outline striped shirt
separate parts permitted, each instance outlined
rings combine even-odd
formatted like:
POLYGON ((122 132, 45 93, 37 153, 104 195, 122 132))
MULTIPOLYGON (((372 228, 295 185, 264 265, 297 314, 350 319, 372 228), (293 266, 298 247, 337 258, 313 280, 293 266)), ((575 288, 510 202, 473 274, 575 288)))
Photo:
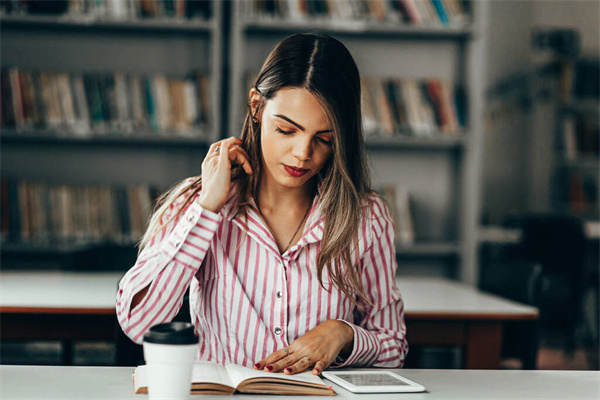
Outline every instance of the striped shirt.
MULTIPOLYGON (((325 268, 323 272, 324 289, 320 284, 316 272, 317 260, 324 228, 324 220, 319 208, 319 193, 315 196, 300 240, 283 254, 279 252, 276 242, 252 200, 247 210, 247 218, 237 212, 232 188, 228 201, 218 214, 202 208, 196 198, 143 249, 134 265, 120 281, 116 302, 118 320, 125 334, 137 343, 142 343, 144 333, 153 325, 171 321, 181 308, 185 291, 190 287, 190 316, 200 339, 198 359, 224 364, 233 363, 250 367, 277 350, 287 346, 320 323, 330 319, 342 320, 354 330, 353 350, 344 362, 333 366, 370 366, 391 368, 401 366, 408 350, 402 298, 395 284, 394 277, 397 268, 393 236, 393 222, 387 208, 379 197, 371 196, 368 201, 368 211, 362 219, 358 252, 354 252, 353 263, 362 262, 361 278, 365 293, 373 304, 361 310, 333 285, 325 268), (130 310, 133 296, 150 284, 149 290, 141 303, 130 310)), ((166 221, 181 207, 183 196, 166 211, 162 221, 166 221)))

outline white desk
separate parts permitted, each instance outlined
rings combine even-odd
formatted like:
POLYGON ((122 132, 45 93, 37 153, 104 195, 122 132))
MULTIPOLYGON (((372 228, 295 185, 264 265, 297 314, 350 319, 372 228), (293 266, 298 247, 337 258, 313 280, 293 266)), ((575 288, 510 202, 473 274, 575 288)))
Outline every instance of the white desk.
POLYGON ((405 303, 405 313, 407 328, 407 338, 410 345, 433 346, 458 346, 464 348, 463 367, 470 369, 495 369, 500 367, 501 359, 502 331, 505 323, 524 320, 521 338, 527 345, 528 352, 522 356, 524 369, 536 369, 536 364, 538 343, 536 322, 538 317, 537 308, 513 302, 494 295, 487 294, 465 284, 440 278, 410 277, 397 277, 396 280, 405 303))
MULTIPOLYGON (((600 371, 504 371, 456 370, 397 370, 400 374, 425 386, 428 392, 413 394, 353 394, 333 384, 338 399, 383 400, 411 399, 439 400, 458 399, 504 399, 519 400, 542 399, 560 399, 597 400, 600 395, 600 371)), ((20 399, 64 399, 122 399, 141 400, 148 399, 147 395, 135 395, 133 391, 132 376, 133 367, 76 367, 34 366, 0 366, 0 377, 2 381, 0 392, 0 398, 7 400, 20 399)), ((232 396, 189 396, 195 400, 222 400, 226 398, 241 400, 254 400, 266 398, 296 400, 316 397, 249 395, 236 394, 232 396)))
MULTIPOLYGON (((39 340, 43 339, 60 340, 113 340, 117 328, 115 314, 115 296, 118 283, 124 273, 26 272, 4 271, 0 273, 0 310, 2 316, 1 334, 4 339, 39 340)), ((473 369, 498 368, 500 364, 502 326, 506 321, 526 320, 536 320, 538 315, 537 309, 483 293, 467 285, 441 278, 417 277, 398 277, 397 282, 404 299, 409 344, 428 346, 461 346, 465 348, 464 367, 473 369)), ((526 363, 530 369, 535 366, 535 350, 526 363)))

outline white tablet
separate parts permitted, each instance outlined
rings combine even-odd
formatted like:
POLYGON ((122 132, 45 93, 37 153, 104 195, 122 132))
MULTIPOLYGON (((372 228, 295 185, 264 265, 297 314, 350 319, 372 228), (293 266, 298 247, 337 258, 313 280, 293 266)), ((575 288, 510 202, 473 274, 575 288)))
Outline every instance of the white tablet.
POLYGON ((354 393, 387 393, 410 392, 424 392, 426 388, 391 371, 383 371, 326 371, 322 372, 323 377, 354 393))

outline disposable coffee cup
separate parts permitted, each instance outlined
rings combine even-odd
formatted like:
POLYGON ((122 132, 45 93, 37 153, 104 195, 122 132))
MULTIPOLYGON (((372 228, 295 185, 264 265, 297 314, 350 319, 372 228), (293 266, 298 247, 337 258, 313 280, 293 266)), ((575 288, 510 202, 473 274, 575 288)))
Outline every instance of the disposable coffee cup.
POLYGON ((189 399, 191 388, 191 380, 193 364, 197 354, 199 338, 195 332, 192 324, 183 322, 172 322, 153 326, 144 336, 143 349, 145 361, 147 365, 148 388, 149 400, 156 400, 161 399, 178 400, 189 399))

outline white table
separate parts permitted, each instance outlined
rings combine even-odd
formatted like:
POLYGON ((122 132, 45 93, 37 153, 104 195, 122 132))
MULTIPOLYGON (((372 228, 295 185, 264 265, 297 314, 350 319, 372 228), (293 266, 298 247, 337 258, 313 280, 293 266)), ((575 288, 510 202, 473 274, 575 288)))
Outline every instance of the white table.
POLYGON ((500 367, 503 326, 508 322, 523 321, 523 330, 520 340, 527 344, 528 353, 523 355, 523 364, 525 369, 535 369, 536 365, 538 343, 536 322, 539 314, 537 308, 513 302, 503 298, 485 293, 465 284, 441 278, 419 277, 397 277, 396 281, 404 300, 407 329, 407 338, 410 345, 433 346, 461 346, 464 350, 463 367, 471 369, 494 369, 500 367))
MULTIPOLYGON (((407 394, 352 394, 330 382, 337 394, 335 398, 344 399, 378 400, 407 399, 413 400, 422 399, 431 400, 440 399, 508 399, 515 400, 548 399, 598 400, 600 393, 600 371, 510 371, 452 370, 395 370, 400 374, 425 386, 427 391, 423 393, 407 394)), ((45 366, 0 366, 0 377, 2 381, 0 396, 3 400, 22 399, 80 399, 124 399, 141 400, 148 399, 147 395, 135 395, 133 391, 132 375, 133 367, 67 367, 45 366)), ((252 395, 236 394, 232 396, 189 396, 195 400, 222 400, 226 398, 242 400, 254 400, 266 398, 295 400, 309 397, 252 395)))
MULTIPOLYGON (((63 340, 113 340, 116 328, 115 297, 118 283, 124 273, 27 272, 1 271, 0 276, 0 311, 3 315, 1 330, 3 339, 38 340, 42 339, 63 340)), ((464 368, 498 368, 500 364, 502 325, 508 321, 526 320, 535 321, 539 315, 537 309, 484 293, 465 284, 441 278, 421 277, 398 277, 397 282, 404 299, 409 344, 428 346, 461 346, 465 348, 464 368)), ((533 351, 526 363, 529 369, 535 366, 535 351, 533 351)), ((536 346, 535 340, 524 337, 532 342, 532 347, 536 346)), ((65 359, 71 356, 67 352, 65 359)))

